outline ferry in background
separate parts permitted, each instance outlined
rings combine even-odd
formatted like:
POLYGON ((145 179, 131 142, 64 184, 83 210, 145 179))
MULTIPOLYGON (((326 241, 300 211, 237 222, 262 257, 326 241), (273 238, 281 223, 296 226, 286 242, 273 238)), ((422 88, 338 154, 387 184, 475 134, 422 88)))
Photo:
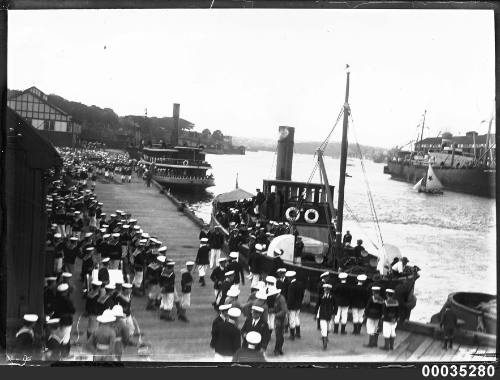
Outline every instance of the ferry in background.
POLYGON ((180 104, 174 104, 173 114, 174 124, 173 132, 170 137, 170 145, 163 143, 144 147, 138 151, 140 159, 139 163, 145 166, 152 174, 153 179, 168 189, 198 190, 207 188, 215 185, 215 180, 210 171, 212 167, 205 159, 205 153, 202 147, 178 146, 179 132, 179 114, 180 104))
MULTIPOLYGON (((414 184, 427 175, 429 165, 431 165, 436 177, 445 189, 458 192, 493 198, 496 196, 496 167, 495 156, 496 152, 495 137, 491 132, 492 116, 490 120, 488 134, 480 135, 474 131, 469 132, 464 136, 454 136, 448 132, 443 133, 440 137, 421 139, 415 145, 415 151, 403 150, 398 150, 390 156, 384 169, 384 173, 390 174, 392 179, 401 180, 414 184)), ((422 125, 422 133, 425 120, 425 113, 422 125)))

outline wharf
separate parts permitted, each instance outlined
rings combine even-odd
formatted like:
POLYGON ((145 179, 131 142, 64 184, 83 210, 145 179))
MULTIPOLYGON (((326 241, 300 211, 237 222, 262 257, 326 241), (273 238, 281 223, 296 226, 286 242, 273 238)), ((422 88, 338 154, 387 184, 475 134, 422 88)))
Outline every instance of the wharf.
MULTIPOLYGON (((321 338, 312 314, 303 312, 301 316, 302 339, 293 341, 285 338, 284 351, 286 355, 277 357, 272 354, 275 339, 273 335, 266 354, 268 362, 299 362, 311 364, 311 362, 394 362, 444 361, 495 361, 495 348, 483 346, 469 346, 456 344, 452 350, 442 350, 442 341, 424 335, 398 330, 394 351, 384 351, 377 348, 367 348, 362 345, 368 341, 364 328, 360 336, 330 334, 328 349, 323 352, 321 338)), ((215 359, 213 351, 209 346, 212 322, 216 315, 211 305, 214 297, 212 283, 207 275, 207 287, 200 287, 198 283, 198 275, 195 271, 191 300, 191 307, 187 313, 189 323, 178 321, 168 322, 159 319, 158 311, 145 311, 146 297, 134 297, 132 301, 132 314, 136 319, 143 335, 142 341, 152 346, 149 356, 139 356, 137 347, 126 347, 121 361, 186 362, 211 362, 215 359)), ((199 246, 199 227, 195 220, 189 218, 182 212, 178 210, 178 206, 163 194, 153 185, 149 188, 134 175, 131 183, 122 184, 97 182, 96 189, 97 198, 104 203, 103 209, 108 215, 119 209, 131 213, 143 230, 156 237, 168 246, 167 257, 175 261, 176 287, 180 287, 180 271, 188 260, 194 260, 199 246)), ((75 300, 77 311, 72 337, 72 342, 79 341, 71 347, 74 360, 91 360, 91 356, 84 352, 82 346, 86 339, 87 320, 82 316, 77 332, 76 323, 83 310, 83 299, 77 295, 81 286, 76 275, 74 281, 76 295, 75 300)), ((249 294, 249 282, 241 287, 240 301, 245 302, 249 294)), ((379 345, 384 341, 380 336, 379 345)), ((353 329, 349 323, 347 330, 353 329)))

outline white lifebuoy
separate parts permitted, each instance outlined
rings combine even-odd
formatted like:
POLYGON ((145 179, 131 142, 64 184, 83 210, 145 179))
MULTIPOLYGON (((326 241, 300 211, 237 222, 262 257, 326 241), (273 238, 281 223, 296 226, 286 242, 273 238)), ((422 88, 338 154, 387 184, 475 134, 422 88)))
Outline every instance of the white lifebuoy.
POLYGON ((186 160, 184 160, 183 163, 184 166, 186 166, 190 163, 186 160))
POLYGON ((307 210, 306 210, 304 214, 304 220, 308 223, 313 224, 317 222, 319 218, 319 214, 318 211, 312 208, 307 210), (310 212, 314 214, 314 217, 312 218, 309 217, 310 212))
POLYGON ((300 216, 300 211, 295 207, 290 207, 286 210, 285 215, 287 220, 291 222, 294 222, 298 220, 300 216), (293 211, 295 214, 294 218, 293 216, 292 218, 291 214, 293 211))

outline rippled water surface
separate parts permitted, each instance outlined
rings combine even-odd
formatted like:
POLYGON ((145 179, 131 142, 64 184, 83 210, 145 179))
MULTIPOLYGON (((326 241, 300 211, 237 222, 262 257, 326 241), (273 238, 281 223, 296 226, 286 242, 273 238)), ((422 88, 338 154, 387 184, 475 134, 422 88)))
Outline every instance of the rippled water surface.
MULTIPOLYGON (((412 314, 412 320, 428 321, 433 314, 439 311, 448 294, 455 291, 479 291, 496 294, 496 239, 495 200, 447 191, 442 195, 427 195, 414 192, 411 184, 392 180, 389 175, 383 174, 383 164, 364 161, 366 176, 375 204, 384 242, 398 246, 403 254, 422 269, 421 276, 416 285, 417 305, 412 314)), ((212 164, 216 185, 204 193, 195 195, 176 194, 177 197, 187 202, 202 219, 209 221, 211 209, 211 201, 215 195, 234 189, 237 174, 239 187, 255 194, 255 188, 262 188, 262 179, 274 179, 276 154, 269 152, 247 152, 245 156, 233 155, 207 155, 207 160, 212 164)), ((344 230, 349 229, 355 239, 363 237, 367 250, 371 248, 370 241, 376 242, 375 224, 370 212, 365 181, 360 160, 349 159, 347 171, 352 177, 346 179, 345 201, 352 214, 345 210, 344 230)), ((315 163, 313 155, 294 155, 292 180, 307 181, 315 163)), ((331 185, 338 186, 339 160, 326 157, 325 163, 331 185)), ((316 171, 313 182, 319 182, 319 172, 316 171)))

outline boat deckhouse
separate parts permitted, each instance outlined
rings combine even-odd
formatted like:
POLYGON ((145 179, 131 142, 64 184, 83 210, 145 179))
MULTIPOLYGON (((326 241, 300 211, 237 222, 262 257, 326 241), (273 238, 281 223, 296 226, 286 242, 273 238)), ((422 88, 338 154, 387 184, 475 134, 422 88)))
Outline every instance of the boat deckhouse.
POLYGON ((8 99, 7 105, 36 129, 38 130, 39 134, 47 139, 55 146, 73 146, 78 142, 81 131, 81 126, 74 122, 69 114, 49 101, 48 96, 37 88, 33 86, 16 95, 8 99))

